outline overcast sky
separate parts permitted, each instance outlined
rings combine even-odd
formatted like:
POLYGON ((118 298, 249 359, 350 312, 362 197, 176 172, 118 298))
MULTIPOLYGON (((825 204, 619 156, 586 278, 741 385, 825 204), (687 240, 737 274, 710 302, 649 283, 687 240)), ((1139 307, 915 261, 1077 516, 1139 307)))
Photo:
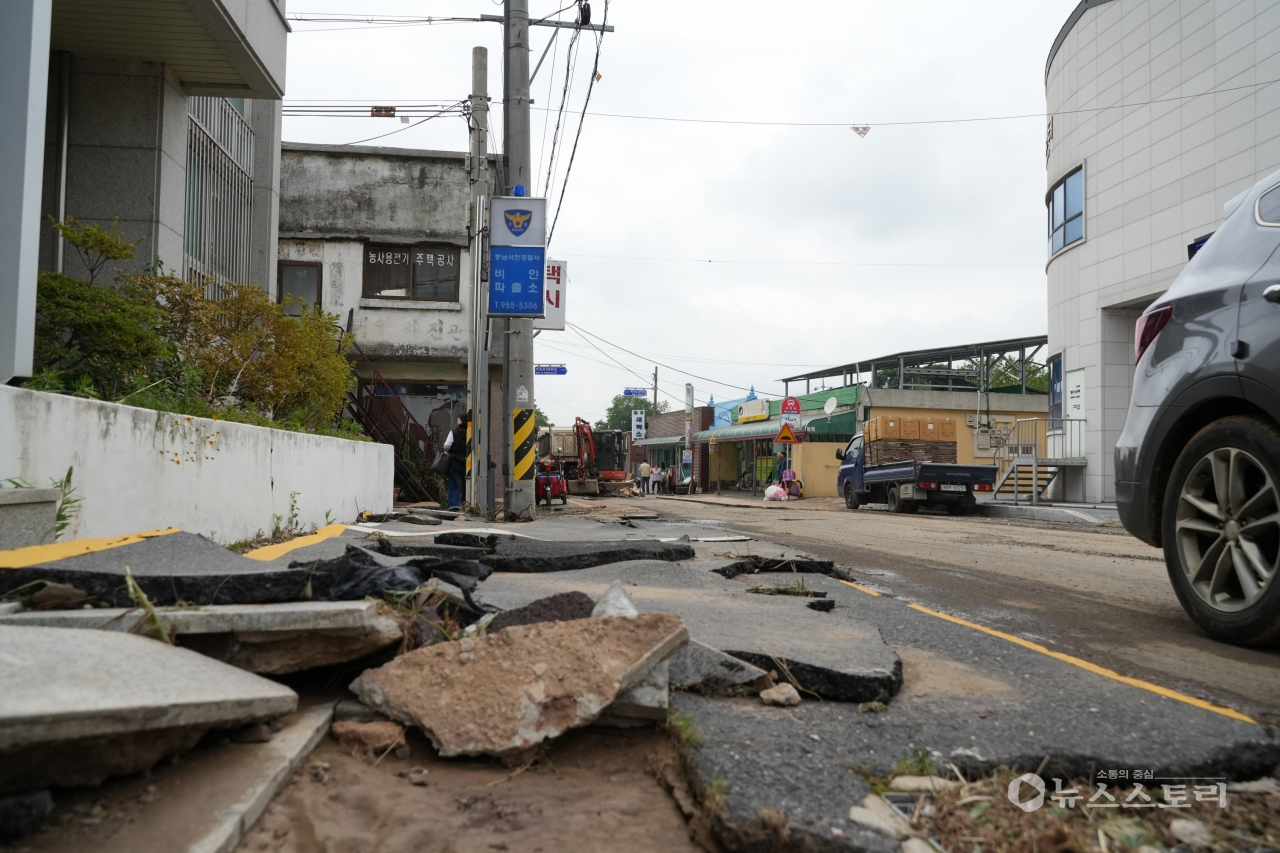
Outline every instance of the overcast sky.
MULTIPOLYGON (((627 386, 650 385, 656 360, 661 396, 683 406, 683 384, 691 381, 698 400, 739 398, 750 385, 763 395, 781 395, 780 377, 905 350, 1045 333, 1044 118, 891 125, 1043 113, 1046 52, 1077 0, 758 2, 747 0, 613 0, 600 52, 600 69, 549 255, 569 263, 568 321, 631 353, 571 331, 543 333, 536 341, 537 362, 567 364, 568 376, 539 378, 536 399, 555 424, 600 418, 610 399, 627 386), (589 113, 735 121, 830 122, 828 127, 760 126, 636 120, 589 113), (853 123, 872 126, 865 139, 850 131, 853 123)), ((290 42, 286 100, 461 100, 469 93, 472 46, 490 48, 490 93, 501 95, 501 25, 485 23, 397 27, 295 22, 290 42)), ((290 0, 289 12, 451 16, 501 15, 501 3, 480 0, 290 0)), ((544 176, 566 69, 566 30, 534 82, 533 167, 544 176)), ((394 119, 290 118, 283 123, 285 140, 347 144, 401 127, 394 119)), ((373 143, 410 148, 466 150, 464 120, 443 117, 373 143)), ((596 49, 595 39, 584 35, 572 78, 568 127, 549 202, 555 208, 596 49)), ((531 0, 531 17, 544 16, 567 4, 531 0)), ((534 29, 532 68, 553 30, 534 29)), ((595 22, 604 14, 604 0, 592 0, 595 22)), ((494 123, 501 129, 500 97, 495 99, 494 123)))

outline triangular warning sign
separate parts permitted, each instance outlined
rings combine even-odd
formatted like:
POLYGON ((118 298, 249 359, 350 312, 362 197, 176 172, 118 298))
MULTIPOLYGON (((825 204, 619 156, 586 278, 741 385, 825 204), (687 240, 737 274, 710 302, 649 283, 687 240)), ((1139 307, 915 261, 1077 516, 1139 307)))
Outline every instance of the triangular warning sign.
POLYGON ((790 444, 798 443, 796 437, 789 424, 784 423, 774 441, 775 443, 790 444))

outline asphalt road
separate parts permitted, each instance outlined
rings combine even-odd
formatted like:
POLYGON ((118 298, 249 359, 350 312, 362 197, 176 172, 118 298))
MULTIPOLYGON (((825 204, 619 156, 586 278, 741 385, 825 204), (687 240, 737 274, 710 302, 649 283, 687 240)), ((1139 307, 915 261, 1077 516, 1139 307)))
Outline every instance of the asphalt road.
MULTIPOLYGON (((722 505, 678 498, 651 498, 627 504, 657 511, 666 517, 717 520, 732 529, 810 552, 849 568, 876 591, 1010 633, 1130 676, 1237 709, 1260 720, 1280 724, 1280 651, 1233 647, 1208 639, 1185 615, 1172 592, 1161 553, 1136 540, 1119 527, 1089 527, 973 517, 894 515, 873 509, 847 511, 837 499, 813 499, 791 504, 747 503, 722 505)), ((729 546, 746 551, 752 543, 729 546)))

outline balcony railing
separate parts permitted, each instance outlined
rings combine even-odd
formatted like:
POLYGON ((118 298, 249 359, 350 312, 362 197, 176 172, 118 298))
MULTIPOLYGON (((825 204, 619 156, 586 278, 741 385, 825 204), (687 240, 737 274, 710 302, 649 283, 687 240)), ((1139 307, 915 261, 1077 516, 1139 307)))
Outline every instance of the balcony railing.
POLYGON ((1024 498, 1023 477, 1028 476, 1030 485, 1024 496, 1036 504, 1051 481, 1063 468, 1083 465, 1086 453, 1086 419, 1033 418, 1016 421, 1008 434, 995 447, 995 461, 998 468, 997 493, 1006 492, 1012 485, 1012 496, 1016 503, 1024 498))

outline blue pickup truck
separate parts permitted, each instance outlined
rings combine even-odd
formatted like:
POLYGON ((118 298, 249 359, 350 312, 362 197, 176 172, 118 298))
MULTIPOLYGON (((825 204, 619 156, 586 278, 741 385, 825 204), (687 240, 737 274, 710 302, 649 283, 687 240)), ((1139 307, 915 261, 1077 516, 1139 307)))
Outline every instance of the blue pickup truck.
POLYGON ((998 473, 994 465, 963 465, 914 460, 867 466, 863 434, 856 434, 846 449, 836 449, 836 456, 842 463, 838 475, 837 488, 849 509, 857 509, 863 504, 884 502, 893 513, 915 512, 921 507, 945 506, 950 515, 960 515, 976 506, 975 493, 991 493, 998 473))

